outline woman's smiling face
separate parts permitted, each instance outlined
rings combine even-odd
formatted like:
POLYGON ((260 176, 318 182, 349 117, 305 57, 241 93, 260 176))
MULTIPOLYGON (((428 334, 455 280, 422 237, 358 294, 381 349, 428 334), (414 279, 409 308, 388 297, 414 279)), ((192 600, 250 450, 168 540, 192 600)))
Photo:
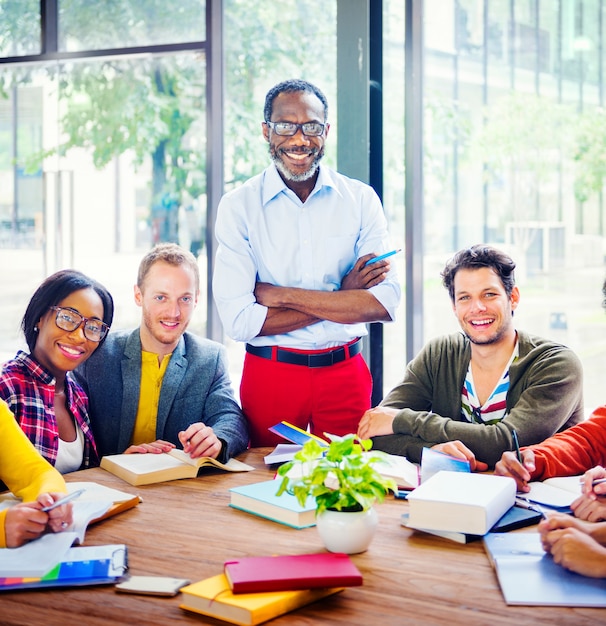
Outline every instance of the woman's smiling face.
MULTIPOLYGON (((37 338, 33 354, 34 358, 54 376, 61 378, 67 371, 71 371, 91 356, 99 344, 86 338, 84 334, 82 325, 72 331, 64 331, 56 325, 57 310, 49 309, 40 319, 37 324, 38 329, 37 338)), ((102 300, 93 288, 86 288, 72 292, 55 306, 73 310, 85 318, 96 318, 103 322, 104 312, 102 300)))

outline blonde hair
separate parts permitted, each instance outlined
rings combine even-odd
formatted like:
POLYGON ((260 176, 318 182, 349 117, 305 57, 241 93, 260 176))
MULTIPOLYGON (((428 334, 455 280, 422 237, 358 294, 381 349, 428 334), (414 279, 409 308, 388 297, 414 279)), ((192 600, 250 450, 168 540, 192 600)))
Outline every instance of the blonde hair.
POLYGON ((160 261, 167 263, 173 266, 179 266, 184 265, 194 271, 196 294, 200 292, 200 279, 198 263, 195 257, 192 253, 173 243, 160 243, 155 246, 142 259, 139 266, 137 280, 137 285, 142 292, 143 290, 143 284, 147 275, 154 264, 160 261))

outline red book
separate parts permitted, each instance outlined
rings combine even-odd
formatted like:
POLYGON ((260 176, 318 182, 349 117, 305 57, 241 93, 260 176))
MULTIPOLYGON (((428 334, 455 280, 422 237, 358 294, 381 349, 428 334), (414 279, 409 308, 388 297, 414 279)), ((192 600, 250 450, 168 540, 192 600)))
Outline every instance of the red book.
POLYGON ((345 587, 362 585, 362 575, 348 555, 339 553, 319 553, 313 554, 255 557, 248 557, 224 562, 224 572, 233 593, 246 593, 293 590, 329 587, 345 587))

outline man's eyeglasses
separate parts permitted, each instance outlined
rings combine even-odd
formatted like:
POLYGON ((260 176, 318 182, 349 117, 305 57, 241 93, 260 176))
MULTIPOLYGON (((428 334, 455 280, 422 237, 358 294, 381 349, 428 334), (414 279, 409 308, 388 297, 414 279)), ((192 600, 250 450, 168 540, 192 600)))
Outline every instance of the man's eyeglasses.
POLYGON ((268 121, 264 122, 278 135, 283 136, 294 136, 300 128, 305 136, 319 136, 323 134, 326 125, 318 122, 309 122, 300 124, 289 122, 275 122, 268 121))
POLYGON ((56 311, 56 315, 55 322, 57 327, 68 332, 73 332, 83 324, 83 333, 86 339, 95 342, 101 342, 109 330, 109 326, 100 320, 95 318, 85 318, 73 309, 53 306, 49 309, 56 311))

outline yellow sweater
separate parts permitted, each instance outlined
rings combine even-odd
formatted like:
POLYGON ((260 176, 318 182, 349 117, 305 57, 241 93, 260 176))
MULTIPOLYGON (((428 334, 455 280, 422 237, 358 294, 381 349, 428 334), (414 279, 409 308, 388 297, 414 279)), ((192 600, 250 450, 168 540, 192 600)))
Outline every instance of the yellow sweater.
MULTIPOLYGON (((19 426, 5 402, 0 399, 0 441, 2 445, 0 452, 0 478, 12 492, 16 496, 27 502, 35 501, 40 494, 48 492, 67 492, 65 482, 61 474, 40 455, 19 426)), ((5 525, 6 509, 0 512, 0 547, 6 547, 5 525)))

